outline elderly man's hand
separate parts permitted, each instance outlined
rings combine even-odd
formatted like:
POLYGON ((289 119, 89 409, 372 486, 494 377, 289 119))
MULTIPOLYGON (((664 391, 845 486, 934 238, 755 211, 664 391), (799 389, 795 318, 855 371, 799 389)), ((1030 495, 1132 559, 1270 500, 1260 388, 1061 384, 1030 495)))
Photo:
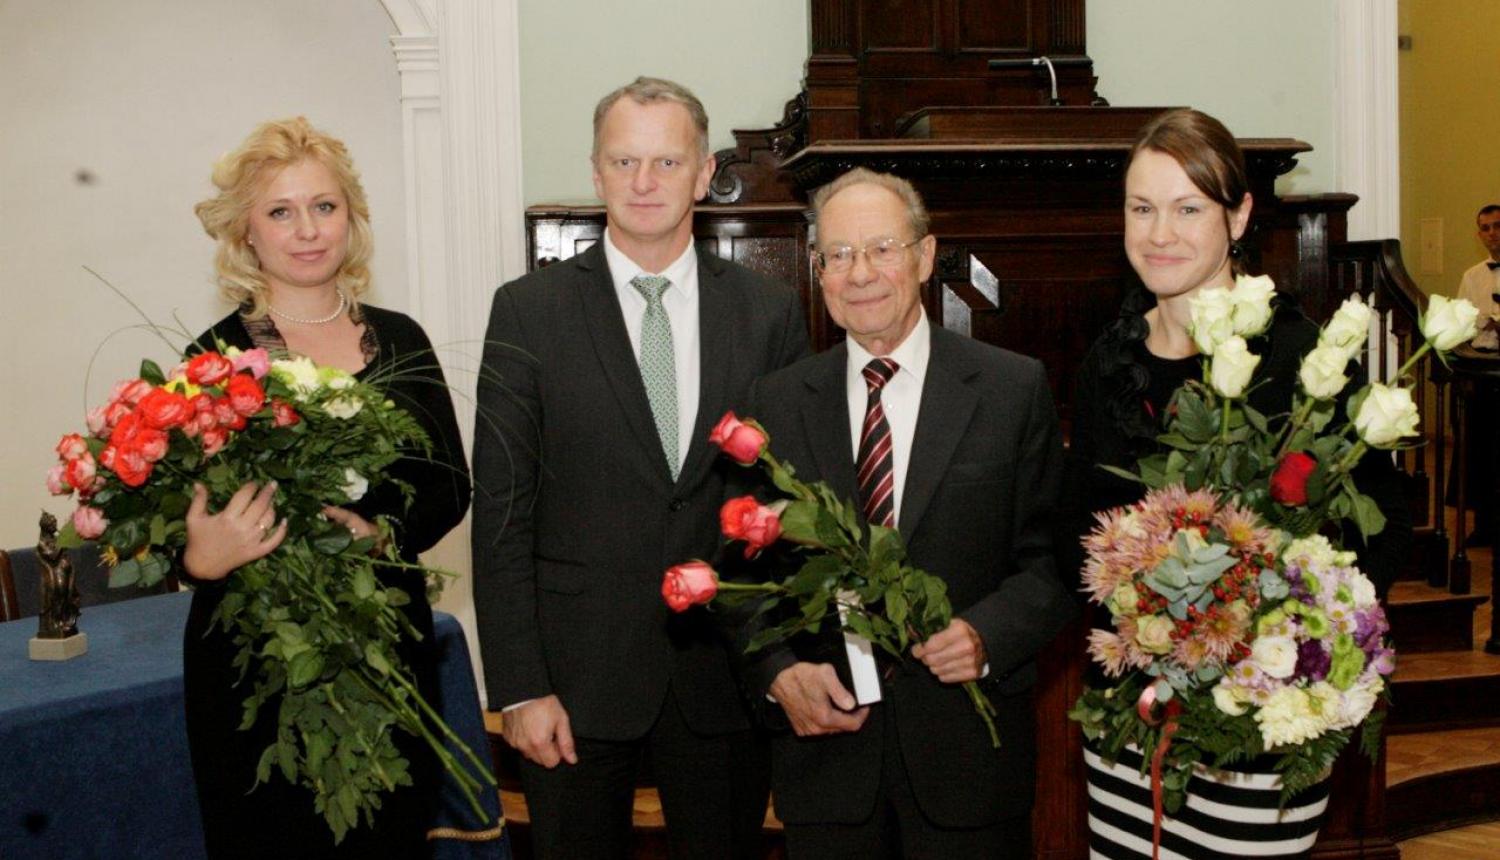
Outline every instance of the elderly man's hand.
POLYGON ((947 628, 912 648, 912 655, 922 661, 939 680, 945 683, 962 683, 979 679, 982 675, 987 656, 983 640, 975 629, 961 618, 954 618, 947 628))

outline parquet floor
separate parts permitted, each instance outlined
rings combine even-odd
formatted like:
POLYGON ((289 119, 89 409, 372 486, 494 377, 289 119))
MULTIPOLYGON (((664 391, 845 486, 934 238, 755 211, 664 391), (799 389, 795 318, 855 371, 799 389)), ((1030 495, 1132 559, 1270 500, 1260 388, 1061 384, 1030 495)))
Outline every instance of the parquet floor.
POLYGON ((1500 822, 1492 822, 1424 836, 1399 843, 1402 860, 1494 860, 1500 856, 1500 822))

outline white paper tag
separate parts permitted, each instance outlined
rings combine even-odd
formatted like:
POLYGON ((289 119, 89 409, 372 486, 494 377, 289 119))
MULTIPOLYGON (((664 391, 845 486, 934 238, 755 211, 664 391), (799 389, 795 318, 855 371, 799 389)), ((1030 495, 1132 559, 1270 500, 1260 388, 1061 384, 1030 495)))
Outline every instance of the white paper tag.
MULTIPOLYGON (((878 668, 873 652, 873 644, 864 637, 846 630, 843 635, 854 695, 858 705, 862 706, 881 701, 882 697, 878 668)), ((838 595, 840 619, 841 624, 847 619, 847 603, 858 604, 858 596, 852 592, 844 591, 838 595)))

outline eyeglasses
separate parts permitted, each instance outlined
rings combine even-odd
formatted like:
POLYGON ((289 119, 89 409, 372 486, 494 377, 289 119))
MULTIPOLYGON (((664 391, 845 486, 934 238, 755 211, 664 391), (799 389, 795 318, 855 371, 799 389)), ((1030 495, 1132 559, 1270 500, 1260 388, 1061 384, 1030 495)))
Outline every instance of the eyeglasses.
POLYGON ((824 251, 813 251, 812 256, 814 262, 821 271, 831 274, 844 274, 852 269, 859 254, 863 253, 868 263, 874 268, 887 269, 896 267, 904 261, 907 249, 923 240, 924 236, 904 243, 894 238, 881 239, 862 248, 856 248, 849 246, 840 246, 824 251))

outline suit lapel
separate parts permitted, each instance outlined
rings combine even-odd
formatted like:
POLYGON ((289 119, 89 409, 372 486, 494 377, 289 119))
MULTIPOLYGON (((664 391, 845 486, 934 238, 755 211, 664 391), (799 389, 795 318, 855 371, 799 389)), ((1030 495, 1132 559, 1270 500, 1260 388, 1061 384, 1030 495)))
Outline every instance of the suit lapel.
POLYGON ((979 370, 960 354, 953 339, 959 337, 934 324, 932 328, 931 354, 923 388, 901 505, 899 530, 908 543, 916 530, 972 417, 978 401, 977 394, 968 386, 968 380, 979 370))
POLYGON ((664 481, 669 481, 669 472, 638 366, 623 319, 623 315, 603 251, 602 240, 571 261, 580 271, 576 284, 583 313, 596 354, 633 435, 652 464, 651 472, 664 481))
POLYGON ((730 345, 735 334, 735 321, 739 318, 734 290, 724 277, 726 268, 718 257, 698 250, 699 347, 700 351, 700 393, 693 433, 679 478, 679 485, 691 486, 711 465, 719 449, 708 442, 708 436, 724 412, 733 405, 728 400, 732 356, 730 345))
POLYGON ((803 381, 808 390, 802 406, 804 429, 820 478, 836 492, 857 505, 857 491, 849 424, 846 384, 847 346, 841 343, 819 355, 817 361, 811 362, 803 381))

